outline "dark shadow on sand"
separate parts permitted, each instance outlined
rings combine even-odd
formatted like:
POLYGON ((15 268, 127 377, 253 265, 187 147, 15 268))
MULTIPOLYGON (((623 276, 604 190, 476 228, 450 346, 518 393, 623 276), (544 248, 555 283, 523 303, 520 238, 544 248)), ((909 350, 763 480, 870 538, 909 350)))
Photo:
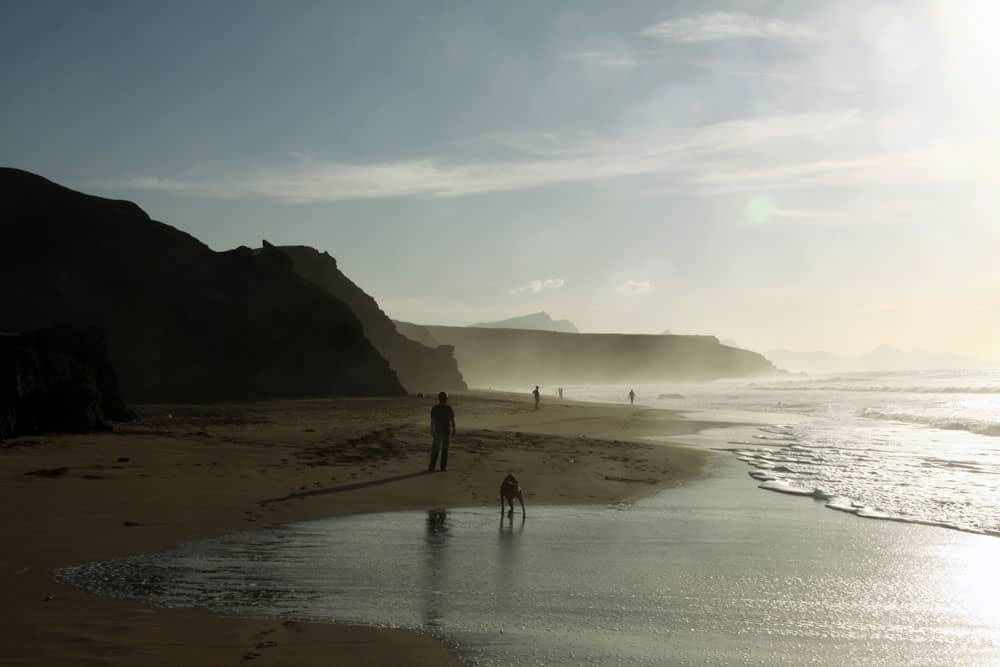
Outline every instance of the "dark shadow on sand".
POLYGON ((418 471, 370 481, 352 483, 335 486, 292 493, 282 497, 260 500, 258 504, 265 505, 295 499, 344 492, 383 485, 429 474, 427 471, 418 471))

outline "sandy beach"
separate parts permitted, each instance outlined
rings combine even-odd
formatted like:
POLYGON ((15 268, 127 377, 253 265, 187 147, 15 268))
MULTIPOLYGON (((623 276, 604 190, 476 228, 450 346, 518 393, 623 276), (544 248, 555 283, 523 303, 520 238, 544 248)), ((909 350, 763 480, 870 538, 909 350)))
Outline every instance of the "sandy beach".
POLYGON ((694 448, 650 443, 644 437, 692 434, 717 424, 688 420, 667 411, 545 400, 542 410, 534 411, 527 396, 473 392, 452 397, 458 424, 447 473, 427 474, 429 398, 296 400, 238 404, 138 406, 139 422, 117 425, 112 433, 46 436, 11 440, 0 449, 0 515, 5 535, 0 570, 5 599, 0 618, 0 665, 261 665, 398 664, 400 654, 412 665, 460 664, 441 641, 399 629, 223 617, 196 610, 147 608, 127 601, 104 599, 53 582, 53 570, 76 563, 155 551, 183 542, 292 521, 374 511, 496 505, 498 483, 508 471, 521 478, 530 512, 531 504, 602 504, 633 500, 706 475, 712 454, 694 448))

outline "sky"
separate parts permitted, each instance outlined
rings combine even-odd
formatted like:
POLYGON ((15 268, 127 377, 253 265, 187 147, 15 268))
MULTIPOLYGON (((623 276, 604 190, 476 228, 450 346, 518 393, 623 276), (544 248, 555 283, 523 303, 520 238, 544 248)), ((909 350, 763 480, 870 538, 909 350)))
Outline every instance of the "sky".
POLYGON ((1000 75, 1000 3, 984 0, 660 2, 236 2, 40 1, 6 3, 0 29, 0 161, 85 192, 135 201, 154 218, 189 232, 216 250, 270 243, 311 245, 336 257, 341 268, 394 318, 429 324, 465 324, 545 310, 588 331, 708 333, 758 351, 779 348, 858 354, 880 345, 963 354, 1000 363, 1000 75))

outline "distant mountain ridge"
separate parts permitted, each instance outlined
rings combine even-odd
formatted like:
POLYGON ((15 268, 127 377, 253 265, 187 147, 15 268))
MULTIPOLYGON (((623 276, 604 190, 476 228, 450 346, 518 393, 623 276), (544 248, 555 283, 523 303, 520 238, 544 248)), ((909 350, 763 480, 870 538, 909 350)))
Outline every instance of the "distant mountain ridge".
POLYGON ((288 255, 266 243, 257 253, 246 247, 217 253, 190 235, 149 218, 136 204, 82 194, 21 170, 0 167, 0 282, 5 286, 0 330, 27 331, 63 323, 104 328, 110 357, 118 374, 123 397, 132 402, 225 400, 291 396, 350 395, 397 395, 406 393, 395 374, 364 335, 362 325, 349 306, 297 273, 288 255))
POLYGON ((482 322, 469 325, 470 327, 481 328, 506 329, 539 330, 569 333, 579 333, 577 328, 570 320, 553 320, 546 311, 539 312, 494 322, 482 322))
POLYGON ((281 246, 277 248, 290 257, 298 273, 348 305, 361 322, 367 337, 395 371, 404 387, 411 393, 464 390, 468 387, 463 380, 451 348, 447 346, 427 345, 410 339, 398 332, 394 324, 381 309, 376 301, 339 270, 336 260, 328 254, 307 246, 281 246))

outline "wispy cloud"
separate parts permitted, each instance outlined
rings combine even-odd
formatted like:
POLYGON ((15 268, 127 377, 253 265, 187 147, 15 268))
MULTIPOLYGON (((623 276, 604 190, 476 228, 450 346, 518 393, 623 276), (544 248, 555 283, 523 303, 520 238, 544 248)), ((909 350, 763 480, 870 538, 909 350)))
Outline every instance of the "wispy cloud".
POLYGON ((567 57, 571 60, 592 66, 619 68, 630 68, 635 67, 638 63, 635 57, 625 54, 603 51, 586 51, 571 54, 567 57))
POLYGON ((814 31, 806 26, 777 19, 754 16, 742 13, 719 12, 665 21, 648 26, 641 31, 642 35, 672 43, 689 44, 748 38, 793 41, 809 41, 818 39, 819 35, 814 31))
POLYGON ((531 293, 536 294, 545 290, 562 288, 566 282, 560 278, 552 278, 543 280, 532 280, 516 288, 508 290, 508 295, 516 295, 526 293, 531 293))
POLYGON ((647 280, 635 281, 637 280, 628 280, 616 287, 616 291, 623 294, 641 294, 648 293, 652 287, 651 281, 647 280))
POLYGON ((852 157, 815 160, 789 160, 782 164, 762 167, 742 163, 729 165, 719 161, 713 169, 704 169, 685 182, 695 191, 702 187, 703 194, 712 194, 824 186, 843 187, 909 185, 937 185, 967 183, 996 184, 1000 178, 997 171, 998 161, 989 146, 952 143, 941 143, 917 149, 901 151, 875 151, 852 157))
POLYGON ((762 150, 772 144, 789 141, 798 142, 853 127, 860 121, 852 109, 743 119, 600 140, 589 134, 565 137, 549 134, 490 137, 495 147, 506 141, 508 149, 522 156, 518 159, 489 161, 451 158, 442 156, 373 163, 348 163, 304 157, 292 158, 279 164, 223 174, 198 173, 182 177, 136 177, 123 184, 132 189, 161 190, 199 196, 229 198, 259 197, 293 203, 302 203, 410 196, 453 197, 656 174, 680 184, 708 185, 709 175, 702 171, 718 167, 711 162, 729 157, 727 165, 748 162, 757 170, 762 150))

